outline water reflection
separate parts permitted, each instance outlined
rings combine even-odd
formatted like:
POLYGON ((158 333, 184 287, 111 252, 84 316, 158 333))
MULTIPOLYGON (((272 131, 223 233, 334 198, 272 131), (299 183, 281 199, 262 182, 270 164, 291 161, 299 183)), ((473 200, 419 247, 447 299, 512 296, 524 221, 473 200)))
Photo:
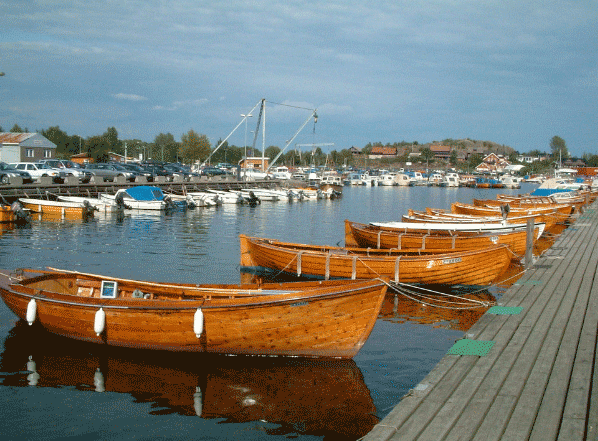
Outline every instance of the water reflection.
POLYGON ((468 293, 458 289, 440 291, 441 287, 437 287, 434 291, 423 291, 414 286, 407 289, 388 291, 380 313, 380 318, 389 321, 400 323, 410 322, 429 325, 447 329, 465 331, 469 329, 496 301, 495 296, 486 290, 479 290, 468 293))
POLYGON ((53 335, 19 320, 6 338, 0 360, 1 383, 5 386, 62 388, 67 387, 82 391, 129 393, 138 403, 151 403, 152 415, 178 414, 209 419, 222 418, 226 422, 242 423, 254 421, 265 421, 279 425, 275 430, 278 435, 296 433, 355 439, 365 435, 378 421, 374 404, 361 372, 353 361, 314 360, 295 358, 207 356, 112 348, 74 341, 53 335))

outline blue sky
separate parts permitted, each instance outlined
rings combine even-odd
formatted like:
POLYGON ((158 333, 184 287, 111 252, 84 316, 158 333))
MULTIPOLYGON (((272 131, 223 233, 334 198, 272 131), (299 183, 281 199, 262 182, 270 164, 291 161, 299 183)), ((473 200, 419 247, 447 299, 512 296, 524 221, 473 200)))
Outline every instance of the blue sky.
MULTIPOLYGON (((136 138, 151 142, 158 133, 171 132, 177 140, 190 129, 208 136, 213 142, 226 137, 260 99, 266 98, 266 145, 284 146, 309 116, 309 109, 317 108, 318 124, 309 123, 293 143, 335 143, 328 150, 364 146, 369 142, 417 141, 421 143, 464 138, 493 141, 526 152, 535 149, 549 151, 549 141, 556 134, 565 140, 572 155, 598 154, 596 143, 598 83, 598 1, 522 0, 335 1, 157 1, 0 1, 0 70, 7 74, 0 78, 0 124, 6 131, 16 123, 32 130, 58 125, 68 133, 86 137, 103 133, 109 127, 115 126, 121 139, 136 138)), ((228 140, 233 144, 243 146, 245 133, 243 124, 228 140)), ((248 122, 248 131, 255 130, 256 116, 248 122)))

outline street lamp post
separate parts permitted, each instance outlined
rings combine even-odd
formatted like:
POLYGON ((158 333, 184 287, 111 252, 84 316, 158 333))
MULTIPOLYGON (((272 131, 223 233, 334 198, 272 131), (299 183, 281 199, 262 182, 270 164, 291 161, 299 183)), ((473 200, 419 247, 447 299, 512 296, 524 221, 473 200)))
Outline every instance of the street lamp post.
POLYGON ((245 118, 245 135, 244 152, 245 160, 247 157, 247 118, 249 118, 253 116, 252 114, 241 114, 241 116, 245 118))

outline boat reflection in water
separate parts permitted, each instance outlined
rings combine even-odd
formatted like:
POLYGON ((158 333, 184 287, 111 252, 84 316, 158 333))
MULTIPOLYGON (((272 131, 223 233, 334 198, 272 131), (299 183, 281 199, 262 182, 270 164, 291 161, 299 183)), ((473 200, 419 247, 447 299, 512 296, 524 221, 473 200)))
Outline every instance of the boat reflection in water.
MULTIPOLYGON (((491 287, 471 286, 415 285, 400 284, 397 288, 389 287, 379 315, 379 319, 396 323, 416 323, 460 331, 467 331, 490 307, 495 305, 497 300, 505 291, 523 275, 524 269, 518 261, 512 261, 510 265, 495 281, 491 287)), ((259 274, 241 271, 241 283, 261 283, 304 280, 287 274, 280 274, 275 277, 267 274, 259 274)))
POLYGON ((23 321, 19 321, 6 339, 0 361, 1 382, 4 386, 73 387, 78 390, 102 392, 106 391, 130 394, 139 403, 152 403, 153 415, 176 413, 188 416, 195 415, 205 419, 224 418, 226 422, 241 423, 261 420, 280 425, 276 430, 276 434, 297 433, 336 437, 359 438, 369 432, 378 421, 374 404, 361 372, 354 361, 276 357, 221 356, 222 355, 170 353, 99 346, 56 336, 34 325, 30 327, 23 321))

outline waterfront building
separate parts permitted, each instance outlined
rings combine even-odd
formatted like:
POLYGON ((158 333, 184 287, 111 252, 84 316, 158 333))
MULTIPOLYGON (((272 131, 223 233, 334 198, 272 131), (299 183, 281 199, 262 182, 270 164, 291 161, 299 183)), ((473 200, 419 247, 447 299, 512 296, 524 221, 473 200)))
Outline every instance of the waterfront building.
POLYGON ((37 162, 43 159, 52 159, 56 157, 56 145, 39 133, 22 133, 0 132, 0 160, 7 163, 22 162, 37 162))

